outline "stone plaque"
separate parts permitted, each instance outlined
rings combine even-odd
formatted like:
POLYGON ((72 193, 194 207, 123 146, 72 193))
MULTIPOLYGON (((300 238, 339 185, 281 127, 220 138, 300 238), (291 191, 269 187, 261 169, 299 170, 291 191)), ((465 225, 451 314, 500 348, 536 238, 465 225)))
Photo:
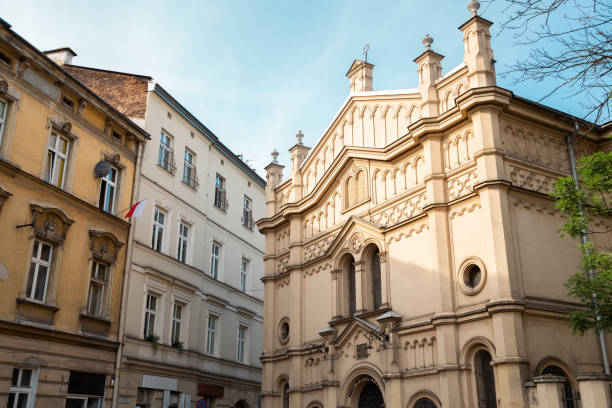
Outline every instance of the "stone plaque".
POLYGON ((367 343, 363 343, 361 344, 357 344, 356 347, 356 358, 359 359, 364 359, 368 357, 368 345, 367 343))

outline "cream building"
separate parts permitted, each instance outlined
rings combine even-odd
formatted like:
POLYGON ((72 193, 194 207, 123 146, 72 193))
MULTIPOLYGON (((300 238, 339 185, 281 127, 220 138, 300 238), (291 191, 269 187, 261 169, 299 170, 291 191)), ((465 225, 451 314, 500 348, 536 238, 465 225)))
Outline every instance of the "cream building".
POLYGON ((260 280, 263 274, 264 238, 252 221, 265 215, 265 182, 195 117, 150 77, 127 74, 65 64, 64 68, 149 132, 152 138, 144 153, 137 193, 138 200, 147 200, 143 216, 136 220, 125 312, 124 341, 116 402, 118 407, 194 407, 198 400, 205 399, 210 407, 259 407, 261 372, 260 362, 263 308, 263 285, 260 280))
MULTIPOLYGON (((477 15, 478 3, 471 2, 472 17, 460 26, 465 50, 463 63, 443 75, 440 55, 431 48, 433 39, 426 35, 424 52, 415 59, 418 76, 418 88, 387 91, 373 91, 373 64, 356 60, 348 71, 350 94, 312 151, 300 142, 291 148, 291 177, 282 181, 283 167, 274 159, 267 168, 266 217, 257 222, 266 239, 263 365, 263 406, 267 408, 376 407, 410 408, 473 407, 609 407, 609 377, 603 376, 600 349, 595 335, 571 335, 566 313, 577 305, 562 284, 578 269, 579 255, 574 242, 558 236, 563 220, 548 197, 555 179, 570 173, 566 137, 573 131, 576 118, 514 95, 511 91, 497 87, 488 21, 477 15)), ((579 121, 582 138, 575 148, 579 155, 610 148, 609 129, 579 121)), ((612 244, 608 235, 602 244, 612 244)))

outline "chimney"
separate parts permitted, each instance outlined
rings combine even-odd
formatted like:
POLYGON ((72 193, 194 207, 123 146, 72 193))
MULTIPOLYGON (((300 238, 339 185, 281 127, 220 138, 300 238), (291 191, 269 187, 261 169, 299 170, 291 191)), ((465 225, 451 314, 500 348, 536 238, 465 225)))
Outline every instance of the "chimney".
POLYGON ((373 79, 373 71, 374 65, 367 62, 359 60, 355 60, 348 71, 346 75, 350 80, 350 92, 372 91, 373 89, 372 83, 373 79))
POLYGON ((435 81, 441 77, 442 68, 441 61, 444 56, 435 52, 430 48, 434 40, 428 33, 422 41, 425 46, 425 51, 413 61, 417 64, 419 81, 418 88, 421 95, 422 104, 421 105, 421 113, 422 117, 436 117, 439 113, 439 101, 437 91, 435 87, 435 81))
POLYGON ((55 50, 44 51, 43 53, 52 60, 59 65, 71 64, 73 56, 74 57, 78 55, 69 47, 63 47, 65 48, 53 49, 55 50))
POLYGON ((489 28, 493 23, 477 15, 480 4, 477 0, 471 0, 467 8, 473 16, 459 28, 464 34, 463 40, 464 44, 464 61, 468 68, 468 76, 471 88, 491 86, 496 86, 496 78, 493 53, 491 46, 489 28))

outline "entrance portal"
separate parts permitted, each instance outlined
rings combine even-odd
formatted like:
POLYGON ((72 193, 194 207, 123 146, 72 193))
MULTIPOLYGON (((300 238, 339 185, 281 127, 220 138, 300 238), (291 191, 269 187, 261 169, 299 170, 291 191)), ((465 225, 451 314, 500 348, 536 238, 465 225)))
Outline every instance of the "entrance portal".
POLYGON ((358 402, 358 408, 384 408, 384 400, 381 392, 378 387, 375 383, 370 381, 363 388, 360 394, 358 402))

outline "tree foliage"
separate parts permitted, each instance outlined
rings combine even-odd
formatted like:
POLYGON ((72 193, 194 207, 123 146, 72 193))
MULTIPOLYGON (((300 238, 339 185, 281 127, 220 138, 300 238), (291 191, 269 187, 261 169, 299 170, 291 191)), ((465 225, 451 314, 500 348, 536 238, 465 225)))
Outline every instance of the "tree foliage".
POLYGON ((578 299, 586 308, 570 313, 570 325, 574 332, 583 333, 592 329, 599 333, 612 333, 612 254, 609 248, 596 243, 610 241, 609 237, 612 232, 604 226, 612 219, 612 152, 597 152, 581 159, 578 166, 579 188, 577 189, 573 177, 560 178, 555 184, 552 196, 555 200, 555 207, 561 210, 566 221, 561 230, 563 236, 574 238, 581 238, 584 231, 589 239, 587 243, 578 244, 581 255, 580 271, 571 277, 566 284, 570 295, 578 299), (595 319, 598 311, 600 319, 595 319))
POLYGON ((530 53, 510 66, 505 75, 510 75, 518 82, 529 80, 540 81, 553 78, 556 84, 552 89, 545 89, 542 100, 564 89, 569 98, 581 96, 584 101, 585 117, 596 123, 603 123, 611 120, 610 103, 612 87, 612 2, 608 0, 490 0, 494 2, 501 2, 505 5, 503 11, 506 18, 502 23, 502 30, 512 31, 516 44, 532 46, 530 53))

